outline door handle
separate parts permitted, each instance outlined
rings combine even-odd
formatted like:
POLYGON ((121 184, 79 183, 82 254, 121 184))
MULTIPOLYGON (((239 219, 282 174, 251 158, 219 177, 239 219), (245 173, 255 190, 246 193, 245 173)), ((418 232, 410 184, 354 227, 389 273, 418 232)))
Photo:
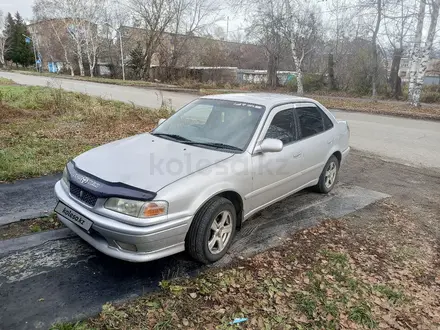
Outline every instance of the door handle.
POLYGON ((302 152, 300 152, 298 153, 293 155, 293 158, 297 158, 301 156, 302 154, 302 152))
POLYGON ((328 144, 332 144, 334 141, 334 139, 329 140, 327 142, 328 144))

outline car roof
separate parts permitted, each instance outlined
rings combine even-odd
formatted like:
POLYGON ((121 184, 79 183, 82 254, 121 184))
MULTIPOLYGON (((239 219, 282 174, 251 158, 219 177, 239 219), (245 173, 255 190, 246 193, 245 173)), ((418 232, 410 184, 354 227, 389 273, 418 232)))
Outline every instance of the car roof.
POLYGON ((280 104, 294 102, 316 102, 313 100, 308 98, 300 97, 292 95, 285 94, 269 93, 232 93, 228 94, 224 94, 208 95, 201 98, 208 99, 212 99, 232 101, 241 102, 254 103, 252 104, 264 105, 268 109, 280 104))

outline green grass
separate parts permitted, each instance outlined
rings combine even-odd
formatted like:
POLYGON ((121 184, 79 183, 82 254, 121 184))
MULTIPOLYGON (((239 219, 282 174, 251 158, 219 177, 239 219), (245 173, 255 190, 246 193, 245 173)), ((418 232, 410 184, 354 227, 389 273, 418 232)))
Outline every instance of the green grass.
POLYGON ((0 85, 15 85, 15 82, 12 80, 7 78, 1 77, 0 78, 0 85))
POLYGON ((92 330, 94 329, 90 327, 84 322, 79 322, 75 323, 58 323, 51 326, 50 330, 92 330))
POLYGON ((169 109, 152 110, 116 101, 112 101, 94 97, 79 93, 67 92, 61 89, 56 89, 45 87, 30 87, 14 85, 0 85, 0 152, 0 181, 8 181, 60 172, 68 161, 81 153, 101 144, 151 130, 156 125, 158 118, 167 117, 171 113, 169 109))
POLYGON ((35 233, 37 232, 41 232, 42 230, 40 226, 38 225, 32 225, 30 228, 31 232, 35 233))
POLYGON ((374 320, 371 313, 371 309, 369 305, 365 302, 361 302, 361 303, 351 307, 349 310, 349 319, 358 324, 366 327, 370 329, 377 327, 377 321, 374 320))
POLYGON ((374 286, 375 290, 383 294, 388 300, 391 304, 396 305, 400 304, 401 303, 405 300, 405 296, 404 295, 401 291, 395 290, 388 286, 384 285, 378 285, 374 286))

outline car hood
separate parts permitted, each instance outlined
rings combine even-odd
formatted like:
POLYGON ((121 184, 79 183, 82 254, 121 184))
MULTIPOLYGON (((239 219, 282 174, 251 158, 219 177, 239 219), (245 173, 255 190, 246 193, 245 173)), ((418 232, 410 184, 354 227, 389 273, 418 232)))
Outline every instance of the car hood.
POLYGON ((82 154, 74 159, 76 167, 83 171, 108 182, 124 184, 141 189, 156 192, 175 181, 212 165, 233 156, 235 154, 226 152, 188 145, 157 137, 146 133, 110 143, 93 149, 82 154))

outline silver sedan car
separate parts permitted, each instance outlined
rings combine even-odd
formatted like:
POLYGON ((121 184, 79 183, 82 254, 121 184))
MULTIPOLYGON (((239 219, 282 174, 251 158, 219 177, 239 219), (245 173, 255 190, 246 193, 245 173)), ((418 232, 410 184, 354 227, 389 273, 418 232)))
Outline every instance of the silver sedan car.
POLYGON ((186 250, 193 258, 203 263, 215 262, 223 257, 232 243, 235 233, 247 219, 260 210, 307 187, 314 187, 318 192, 327 193, 333 188, 338 178, 338 172, 349 151, 349 128, 346 122, 339 121, 322 105, 311 99, 283 95, 258 93, 219 95, 203 97, 187 105, 166 120, 161 120, 158 127, 151 132, 138 135, 104 145, 83 153, 68 163, 61 179, 54 188, 58 201, 55 210, 60 220, 83 239, 100 251, 113 257, 134 262, 150 261, 186 250))

